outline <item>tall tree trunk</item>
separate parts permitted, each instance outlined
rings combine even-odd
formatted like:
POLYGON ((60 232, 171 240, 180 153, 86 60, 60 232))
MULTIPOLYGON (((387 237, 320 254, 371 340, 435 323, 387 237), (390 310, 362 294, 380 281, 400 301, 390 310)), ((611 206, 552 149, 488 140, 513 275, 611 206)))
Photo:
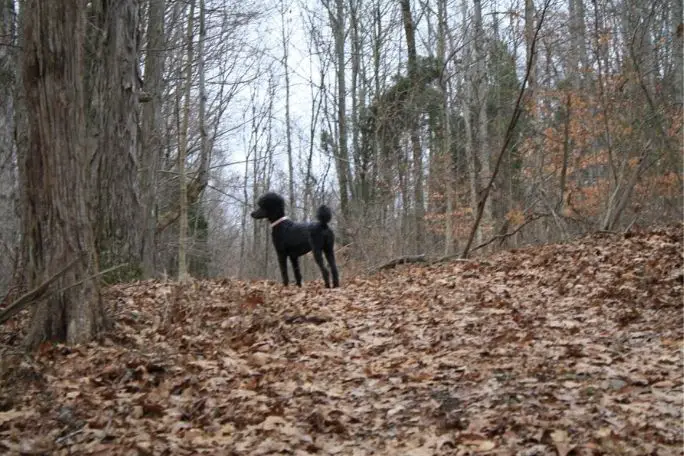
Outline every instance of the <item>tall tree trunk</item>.
POLYGON ((579 0, 569 0, 568 5, 568 12, 569 16, 568 27, 571 45, 566 57, 566 78, 571 81, 572 88, 576 91, 579 89, 580 75, 578 66, 579 62, 579 43, 585 38, 579 34, 579 28, 577 25, 577 4, 579 0))
MULTIPOLYGON (((467 163, 470 192, 471 210, 474 216, 478 209, 479 188, 476 151, 473 139, 473 117, 474 101, 473 90, 474 80, 472 64, 472 53, 469 45, 466 49, 463 64, 465 68, 464 72, 463 89, 463 113, 465 128, 465 151, 467 163)), ((467 30, 467 21, 468 15, 467 0, 463 0, 462 5, 463 27, 467 30)), ((479 245, 482 241, 481 231, 478 226, 476 233, 476 239, 479 245)), ((471 40, 476 38, 471 37, 471 40)))
POLYGON ((673 0, 673 24, 672 31, 674 39, 673 40, 674 66, 675 100, 681 110, 684 100, 684 26, 683 19, 684 13, 683 0, 673 0))
POLYGON ((568 25, 571 46, 567 58, 567 76, 570 80, 574 90, 579 90, 583 83, 582 76, 587 70, 589 66, 586 44, 586 30, 584 0, 569 0, 568 5, 569 20, 568 25))
POLYGON ((206 105, 207 99, 205 75, 205 63, 206 21, 205 0, 199 0, 199 31, 197 65, 199 80, 198 93, 199 99, 198 125, 200 141, 198 168, 193 186, 197 189, 197 197, 188 203, 194 205, 193 216, 193 241, 195 247, 189 264, 191 273, 206 277, 208 271, 207 266, 210 261, 210 257, 207 248, 207 235, 204 201, 205 190, 209 179, 209 169, 211 146, 208 138, 206 105))
POLYGON ((13 158, 15 146, 14 142, 15 120, 15 100, 18 78, 16 67, 17 63, 16 46, 16 13, 14 0, 0 0, 0 195, 6 196, 5 192, 10 190, 3 187, 10 184, 13 172, 10 164, 14 162, 13 158))
POLYGON ((288 164, 288 196, 289 210, 292 216, 296 218, 295 211, 295 196, 294 183, 295 179, 293 158, 292 141, 292 131, 290 111, 290 76, 288 59, 289 55, 289 32, 286 27, 286 17, 291 5, 286 5, 284 0, 281 0, 280 4, 281 8, 281 41, 283 49, 283 56, 282 60, 285 82, 285 119, 286 141, 286 148, 288 164))
MULTIPOLYGON (((488 86, 486 71, 486 64, 487 56, 482 44, 485 42, 485 35, 482 20, 482 9, 480 0, 474 0, 474 29, 475 37, 473 41, 474 45, 474 56, 476 73, 475 82, 477 97, 478 109, 477 152, 480 165, 479 175, 480 179, 480 188, 485 188, 491 176, 490 155, 490 148, 488 136, 488 118, 487 114, 488 86)), ((482 219, 482 224, 489 229, 493 228, 494 223, 491 203, 488 199, 485 203, 482 219)))
POLYGON ((415 232, 414 247, 417 253, 424 253, 424 222, 425 212, 423 190, 423 157, 420 139, 420 115, 415 106, 420 103, 416 98, 422 96, 418 74, 417 56, 414 25, 410 7, 410 0, 400 0, 404 27, 406 36, 408 60, 408 73, 413 89, 413 99, 408 101, 408 109, 411 116, 410 125, 410 135, 413 163, 413 180, 415 232))
POLYGON ((537 59, 536 55, 531 56, 535 30, 535 15, 534 0, 525 0, 525 32, 526 54, 526 61, 529 62, 531 57, 533 59, 528 81, 528 98, 530 105, 530 111, 533 118, 536 117, 536 104, 537 78, 536 63, 537 59))
MULTIPOLYGON (((442 158, 442 163, 445 163, 444 178, 446 204, 445 215, 445 233, 443 254, 447 256, 452 254, 453 244, 454 244, 453 213, 455 205, 455 188, 453 162, 453 155, 451 152, 451 124, 448 87, 447 82, 447 78, 443 74, 440 78, 440 86, 442 97, 441 129, 440 134, 441 144, 438 144, 442 158)), ((447 32, 448 23, 447 0, 438 0, 438 20, 437 55, 439 68, 443 69, 445 68, 447 32)))
POLYGON ((15 0, 0 0, 0 176, 8 172, 11 154, 14 149, 14 118, 15 106, 14 102, 17 80, 16 67, 17 61, 14 49, 16 43, 15 0))
POLYGON ((186 165, 188 141, 189 117, 192 82, 193 49, 194 49, 193 36, 195 5, 195 0, 190 0, 190 10, 188 16, 186 40, 187 45, 185 69, 184 103, 182 113, 182 122, 179 137, 178 167, 180 187, 179 218, 179 237, 178 260, 178 278, 180 282, 188 280, 187 263, 188 231, 188 183, 186 171, 186 165))
POLYGON ((345 219, 348 219, 349 211, 349 157, 347 139, 346 102, 346 79, 345 72, 346 68, 345 53, 345 32, 346 26, 344 6, 344 0, 335 0, 335 9, 334 13, 329 7, 331 25, 332 25, 335 44, 337 91, 336 103, 337 105, 337 118, 338 140, 335 159, 338 176, 341 211, 345 219))
POLYGON ((0 268, 6 273, 0 276, 0 305, 3 297, 12 298, 4 292, 11 286, 17 290, 21 289, 22 283, 18 254, 13 255, 8 253, 14 250, 15 243, 19 238, 19 230, 17 212, 18 201, 17 188, 16 151, 17 139, 15 132, 20 132, 16 122, 23 103, 16 101, 22 98, 17 92, 20 86, 17 68, 18 60, 17 26, 15 4, 15 0, 0 0, 0 213, 4 219, 0 224, 0 239, 4 240, 9 249, 0 258, 0 268))
POLYGON ((25 245, 24 252, 28 252, 27 273, 32 286, 53 276, 75 260, 75 264, 55 282, 55 292, 35 307, 26 340, 27 346, 34 347, 44 340, 61 340, 71 344, 84 343, 96 337, 104 327, 105 319, 97 282, 92 276, 97 270, 95 242, 86 199, 89 189, 86 173, 87 161, 84 98, 84 42, 86 21, 84 3, 79 0, 65 0, 49 3, 38 0, 27 0, 23 17, 24 48, 23 81, 27 100, 29 136, 28 150, 19 159, 26 181, 22 189, 25 195, 22 225, 25 245))
POLYGON ((361 196, 356 200, 357 207, 360 203, 365 202, 363 197, 365 193, 363 188, 365 183, 365 170, 363 166, 362 161, 359 132, 359 126, 360 110, 364 103, 363 98, 364 95, 359 93, 359 79, 361 68, 361 61, 363 50, 359 28, 359 8, 362 4, 361 0, 350 0, 349 4, 350 14, 351 52, 351 98, 352 102, 351 113, 352 128, 351 128, 354 163, 354 173, 355 179, 350 188, 353 200, 356 196, 361 196))
POLYGON ((144 278, 152 278, 156 273, 156 265, 155 261, 156 251, 157 197, 157 190, 159 163, 163 147, 163 122, 161 109, 162 105, 163 82, 162 77, 164 64, 163 49, 165 41, 164 34, 164 16, 165 0, 149 0, 147 31, 147 50, 145 59, 144 80, 144 89, 149 98, 142 108, 141 137, 141 170, 140 174, 142 211, 142 237, 142 266, 144 278))
MULTIPOLYGON (((377 178, 381 185, 377 186, 381 190, 375 190, 374 197, 381 202, 380 209, 378 217, 380 228, 384 229, 389 211, 388 208, 392 199, 392 173, 387 151, 389 146, 387 137, 380 130, 380 119, 376 118, 374 123, 372 145, 372 152, 375 162, 375 170, 377 178)), ((381 71, 383 43, 383 38, 386 33, 383 26, 383 20, 379 5, 377 2, 373 9, 373 70, 374 92, 379 96, 381 92, 381 71)))
POLYGON ((102 29, 95 34, 96 58, 91 62, 95 71, 94 83, 92 87, 93 113, 97 121, 89 133, 94 136, 96 146, 92 151, 92 191, 88 193, 93 196, 96 209, 94 230, 101 263, 108 266, 127 261, 135 265, 140 261, 141 247, 141 214, 139 200, 137 157, 139 96, 137 67, 138 63, 137 42, 138 0, 122 0, 115 2, 100 0, 93 4, 94 18, 102 29))
POLYGON ((206 29, 206 21, 205 0, 199 0, 199 31, 198 54, 199 96, 199 115, 200 153, 197 181, 200 189, 205 189, 208 183, 209 176, 210 150, 210 146, 207 129, 207 116, 206 111, 207 97, 206 86, 205 63, 206 59, 205 50, 205 43, 207 38, 206 29))
POLYGON ((557 211, 562 214, 564 209, 567 174, 571 150, 571 136, 570 129, 572 117, 572 94, 570 93, 566 96, 565 113, 565 120, 563 142, 563 155, 560 175, 559 192, 557 207, 557 211))

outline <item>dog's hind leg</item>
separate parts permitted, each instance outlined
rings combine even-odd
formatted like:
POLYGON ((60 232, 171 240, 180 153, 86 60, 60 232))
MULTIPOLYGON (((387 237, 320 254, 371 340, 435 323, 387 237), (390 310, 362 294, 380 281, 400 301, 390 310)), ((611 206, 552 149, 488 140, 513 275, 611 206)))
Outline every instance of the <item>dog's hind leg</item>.
POLYGON ((330 288, 329 272, 324 263, 321 250, 316 250, 313 251, 314 258, 316 262, 320 269, 326 288, 330 288))
POLYGON ((333 287, 335 288, 339 287, 339 277, 335 259, 334 251, 332 247, 326 247, 324 250, 325 256, 331 271, 332 275, 333 287))
POLYGON ((302 278, 299 265, 298 257, 293 255, 290 258, 294 273, 296 284, 299 287, 303 286, 302 285, 302 278))

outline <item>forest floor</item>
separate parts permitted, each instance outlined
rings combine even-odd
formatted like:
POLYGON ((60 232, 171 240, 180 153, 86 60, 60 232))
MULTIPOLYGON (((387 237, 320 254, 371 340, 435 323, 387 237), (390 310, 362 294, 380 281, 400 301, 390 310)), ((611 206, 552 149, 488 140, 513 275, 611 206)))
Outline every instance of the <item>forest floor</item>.
POLYGON ((682 303, 682 225, 642 233, 592 235, 571 243, 533 247, 499 253, 472 261, 403 266, 371 275, 345 279, 341 289, 326 290, 313 280, 300 289, 264 282, 198 281, 182 286, 169 282, 152 281, 108 287, 104 294, 115 324, 103 343, 77 347, 45 344, 34 356, 23 355, 18 348, 25 316, 0 327, 0 454, 51 454, 156 455, 161 454, 290 455, 401 455, 516 454, 520 455, 683 454, 683 381, 684 317, 682 303))

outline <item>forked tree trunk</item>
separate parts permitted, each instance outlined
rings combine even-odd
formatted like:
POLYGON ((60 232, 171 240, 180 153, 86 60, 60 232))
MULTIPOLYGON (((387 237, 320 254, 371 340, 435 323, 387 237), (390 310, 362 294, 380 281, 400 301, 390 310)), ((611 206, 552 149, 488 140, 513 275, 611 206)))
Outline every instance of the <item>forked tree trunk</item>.
POLYGON ((84 62, 85 10, 83 2, 78 0, 63 0, 56 2, 27 0, 23 20, 24 43, 23 78, 28 110, 29 145, 19 162, 26 180, 21 189, 25 194, 22 224, 30 285, 36 285, 55 274, 76 258, 79 262, 56 282, 55 292, 35 307, 26 341, 27 346, 34 347, 44 340, 60 340, 71 344, 88 342, 104 328, 105 319, 97 283, 91 276, 97 271, 94 237, 86 202, 89 191, 85 172, 86 168, 84 92, 84 62))

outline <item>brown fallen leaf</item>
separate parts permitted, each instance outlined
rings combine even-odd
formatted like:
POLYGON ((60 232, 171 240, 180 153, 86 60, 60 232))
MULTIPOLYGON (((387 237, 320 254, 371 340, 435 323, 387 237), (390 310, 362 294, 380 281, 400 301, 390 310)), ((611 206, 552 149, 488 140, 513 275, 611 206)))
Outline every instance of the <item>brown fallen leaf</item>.
POLYGON ((551 434, 551 438, 556 449, 558 456, 566 456, 576 447, 570 443, 569 437, 566 431, 562 430, 554 430, 551 434))

